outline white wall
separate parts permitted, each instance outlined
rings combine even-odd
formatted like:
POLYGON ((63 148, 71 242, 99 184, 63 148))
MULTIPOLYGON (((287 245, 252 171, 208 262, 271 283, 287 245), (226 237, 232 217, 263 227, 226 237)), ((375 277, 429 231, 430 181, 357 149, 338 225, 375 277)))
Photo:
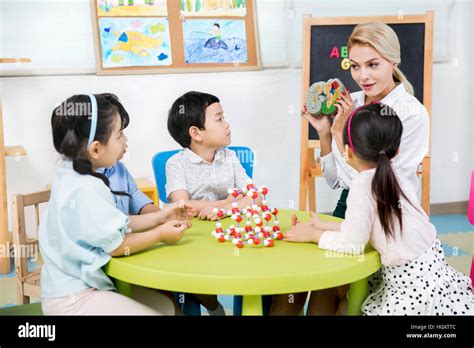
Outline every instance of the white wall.
POLYGON ((469 188, 469 178, 473 165, 472 161, 474 154, 472 144, 472 138, 474 125, 472 109, 473 89, 473 76, 472 61, 474 57, 471 46, 474 39, 474 33, 471 22, 473 21, 472 14, 473 1, 456 1, 452 15, 454 20, 450 29, 453 34, 450 43, 453 52, 450 64, 435 64, 433 68, 432 142, 431 203, 439 203, 459 201, 467 201, 469 188))
MULTIPOLYGON (((131 123, 126 132, 129 139, 129 156, 124 159, 134 176, 153 178, 150 162, 155 152, 179 147, 169 135, 166 128, 167 111, 176 97, 189 90, 201 90, 216 94, 220 99, 233 131, 233 145, 248 145, 256 151, 257 159, 254 176, 258 183, 268 185, 271 190, 269 198, 272 204, 282 207, 289 207, 294 200, 294 207, 298 206, 298 188, 300 125, 299 116, 290 113, 292 107, 299 108, 300 75, 298 70, 266 70, 261 72, 247 72, 235 74, 219 74, 167 75, 111 77, 85 76, 53 76, 4 78, 3 84, 5 140, 7 144, 23 144, 28 152, 28 156, 7 159, 9 192, 28 192, 40 189, 50 182, 55 170, 54 165, 58 157, 52 145, 50 125, 50 114, 55 105, 70 95, 86 91, 90 93, 112 92, 120 96, 131 116, 131 123)), ((331 211, 337 197, 321 180, 318 186, 320 210, 331 211)))
MULTIPOLYGON (((92 36, 92 24, 90 6, 90 0, 0 0, 0 56, 29 57, 33 60, 31 64, 13 64, 0 66, 0 75, 79 74, 95 73, 94 46, 92 36)), ((261 57, 264 67, 301 67, 302 15, 308 12, 318 17, 331 16, 404 15, 422 13, 426 11, 435 11, 434 36, 434 61, 445 62, 450 59, 450 37, 454 34, 449 30, 453 21, 452 8, 455 0, 279 0, 256 0, 257 16, 261 57)), ((466 2, 471 0, 457 0, 466 2)))
MULTIPOLYGON (((220 99, 233 130, 233 145, 248 145, 256 151, 258 160, 254 176, 258 183, 268 185, 272 191, 269 197, 272 204, 283 207, 298 206, 300 123, 299 115, 289 113, 300 108, 300 69, 267 69, 257 72, 129 76, 104 77, 85 75, 4 77, 0 81, 1 94, 3 98, 5 139, 7 145, 22 144, 28 150, 28 157, 7 158, 8 194, 29 192, 40 189, 51 182, 57 157, 52 145, 50 125, 50 114, 55 105, 72 94, 85 93, 113 92, 119 96, 131 115, 131 124, 127 130, 129 141, 129 155, 125 162, 135 177, 153 178, 150 160, 155 151, 178 148, 166 131, 166 113, 173 100, 184 92, 194 89, 216 94, 220 99)), ((433 70, 432 160, 431 203, 439 203, 468 200, 468 177, 474 163, 473 119, 473 71, 471 64, 474 57, 473 39, 473 5, 471 1, 453 1, 449 44, 453 54, 448 63, 435 64, 433 70), (453 94, 453 89, 457 91, 457 101, 450 103, 453 94), (457 161, 452 160, 457 152, 457 161)), ((340 192, 330 190, 322 178, 317 183, 318 211, 332 211, 340 192)), ((68 49, 58 39, 48 43, 50 59, 55 59, 57 51, 68 49)), ((266 31, 268 36, 282 29, 272 29, 273 22, 267 18, 260 22, 260 31, 266 31)), ((48 25, 48 21, 43 21, 39 18, 20 18, 28 24, 34 22, 33 29, 48 25)), ((82 22, 85 27, 90 25, 88 13, 78 11, 75 24, 82 22)), ((266 49, 268 58, 271 50, 281 46, 280 40, 274 40, 266 49)), ((287 58, 284 54, 267 60, 269 66, 287 58)), ((22 41, 28 33, 23 31, 10 39, 22 41)), ((89 49, 83 58, 93 60, 93 50, 89 49)), ((283 10, 274 0, 265 4, 283 10)), ((282 7, 286 11, 291 2, 282 7)), ((6 30, 4 24, 0 34, 6 30)))

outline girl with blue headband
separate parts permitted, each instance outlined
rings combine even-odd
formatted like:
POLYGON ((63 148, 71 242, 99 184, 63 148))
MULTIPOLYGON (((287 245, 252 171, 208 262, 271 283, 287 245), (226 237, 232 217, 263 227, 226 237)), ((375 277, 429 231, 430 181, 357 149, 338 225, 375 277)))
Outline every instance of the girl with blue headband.
POLYGON ((62 157, 62 161, 53 181, 50 200, 40 227, 39 236, 40 250, 44 260, 41 276, 42 309, 45 315, 72 315, 76 314, 95 315, 142 315, 175 314, 174 304, 169 298, 156 291, 136 286, 132 290, 132 299, 118 294, 112 282, 101 268, 114 256, 125 256, 138 252, 159 242, 173 244, 179 241, 190 224, 185 220, 160 221, 160 212, 136 216, 127 216, 116 207, 113 195, 124 195, 128 193, 111 191, 107 177, 97 172, 98 168, 109 167, 115 164, 126 148, 126 138, 123 132, 129 122, 128 114, 116 96, 109 94, 77 95, 68 99, 54 110, 51 121, 54 147, 62 157))

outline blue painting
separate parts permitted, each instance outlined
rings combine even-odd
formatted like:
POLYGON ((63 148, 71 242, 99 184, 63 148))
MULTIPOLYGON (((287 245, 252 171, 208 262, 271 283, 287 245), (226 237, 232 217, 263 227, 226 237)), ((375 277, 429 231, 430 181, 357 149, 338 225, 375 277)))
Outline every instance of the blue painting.
POLYGON ((144 66, 168 66, 172 64, 170 39, 169 28, 169 23, 167 18, 101 18, 99 21, 99 34, 103 68, 129 67, 144 66))
POLYGON ((183 23, 184 47, 185 63, 189 64, 206 63, 229 63, 238 64, 247 62, 247 44, 245 26, 245 20, 192 19, 194 20, 185 20, 183 23))

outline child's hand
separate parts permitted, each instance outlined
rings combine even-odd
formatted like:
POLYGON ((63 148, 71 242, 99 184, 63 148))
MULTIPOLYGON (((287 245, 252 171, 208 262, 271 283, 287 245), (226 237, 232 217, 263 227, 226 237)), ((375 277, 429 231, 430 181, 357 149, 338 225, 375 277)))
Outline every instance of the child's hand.
POLYGON ((293 214, 291 220, 291 225, 293 228, 296 224, 300 223, 300 221, 297 216, 293 214))
POLYGON ((310 224, 314 227, 318 229, 325 229, 325 225, 323 221, 318 217, 316 213, 312 212, 310 212, 311 220, 310 219, 310 224))
POLYGON ((243 197, 241 196, 243 195, 239 194, 240 195, 235 198, 234 199, 233 195, 228 195, 226 199, 225 198, 226 203, 230 202, 231 203, 235 200, 237 200, 243 197))
POLYGON ((307 120, 311 125, 317 131, 320 136, 330 136, 331 134, 331 124, 328 116, 324 115, 315 115, 311 114, 307 111, 306 104, 304 104, 301 116, 307 120))
POLYGON ((187 221, 173 220, 165 223, 159 226, 158 229, 161 238, 161 242, 168 244, 174 244, 178 242, 183 236, 184 232, 187 228, 191 227, 191 222, 187 221))
POLYGON ((218 219, 216 214, 213 211, 214 207, 205 207, 207 208, 203 208, 198 215, 198 218, 201 220, 206 220, 215 221, 218 219))
POLYGON ((284 234, 283 240, 290 242, 309 242, 318 243, 321 235, 323 231, 319 229, 314 228, 311 224, 303 223, 296 223, 289 231, 284 234))
POLYGON ((169 220, 189 220, 193 218, 196 214, 196 210, 190 205, 185 203, 185 202, 181 200, 171 204, 164 207, 161 211, 162 222, 165 222, 169 220))
POLYGON ((342 133, 349 116, 351 114, 353 107, 353 103, 349 92, 346 87, 346 91, 342 93, 342 97, 335 102, 337 103, 334 104, 338 111, 334 119, 331 129, 332 134, 338 133, 342 133))

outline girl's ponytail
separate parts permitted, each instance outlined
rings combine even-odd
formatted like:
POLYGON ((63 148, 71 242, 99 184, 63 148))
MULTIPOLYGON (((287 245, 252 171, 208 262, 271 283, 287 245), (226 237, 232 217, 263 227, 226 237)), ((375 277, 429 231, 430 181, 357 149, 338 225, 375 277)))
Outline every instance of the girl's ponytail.
POLYGON ((386 105, 379 103, 373 103, 359 108, 350 115, 344 129, 343 138, 344 144, 348 144, 356 157, 375 165, 375 173, 371 185, 371 192, 376 203, 379 220, 387 238, 395 238, 395 220, 398 220, 401 232, 403 227, 401 198, 403 197, 409 204, 413 205, 401 189, 392 167, 391 161, 397 154, 400 144, 403 131, 403 126, 396 112, 386 105))
MULTIPOLYGON (((87 159, 81 158, 77 158, 72 161, 73 167, 74 170, 78 173, 84 175, 91 175, 102 180, 106 186, 110 188, 110 183, 107 177, 103 174, 94 171, 93 168, 92 163, 87 159)), ((124 192, 110 191, 113 193, 119 195, 128 195, 124 193, 122 193, 124 192)))
POLYGON ((394 217, 399 221, 400 231, 402 231, 403 224, 402 221, 401 205, 400 196, 404 195, 400 187, 392 168, 391 162, 388 155, 382 150, 379 154, 375 173, 373 178, 371 187, 373 196, 376 202, 379 219, 382 226, 387 236, 395 238, 394 227, 394 217))
POLYGON ((66 132, 64 137, 59 146, 59 152, 70 158, 76 158, 77 156, 77 150, 80 149, 80 142, 76 133, 75 130, 70 128, 66 132))

